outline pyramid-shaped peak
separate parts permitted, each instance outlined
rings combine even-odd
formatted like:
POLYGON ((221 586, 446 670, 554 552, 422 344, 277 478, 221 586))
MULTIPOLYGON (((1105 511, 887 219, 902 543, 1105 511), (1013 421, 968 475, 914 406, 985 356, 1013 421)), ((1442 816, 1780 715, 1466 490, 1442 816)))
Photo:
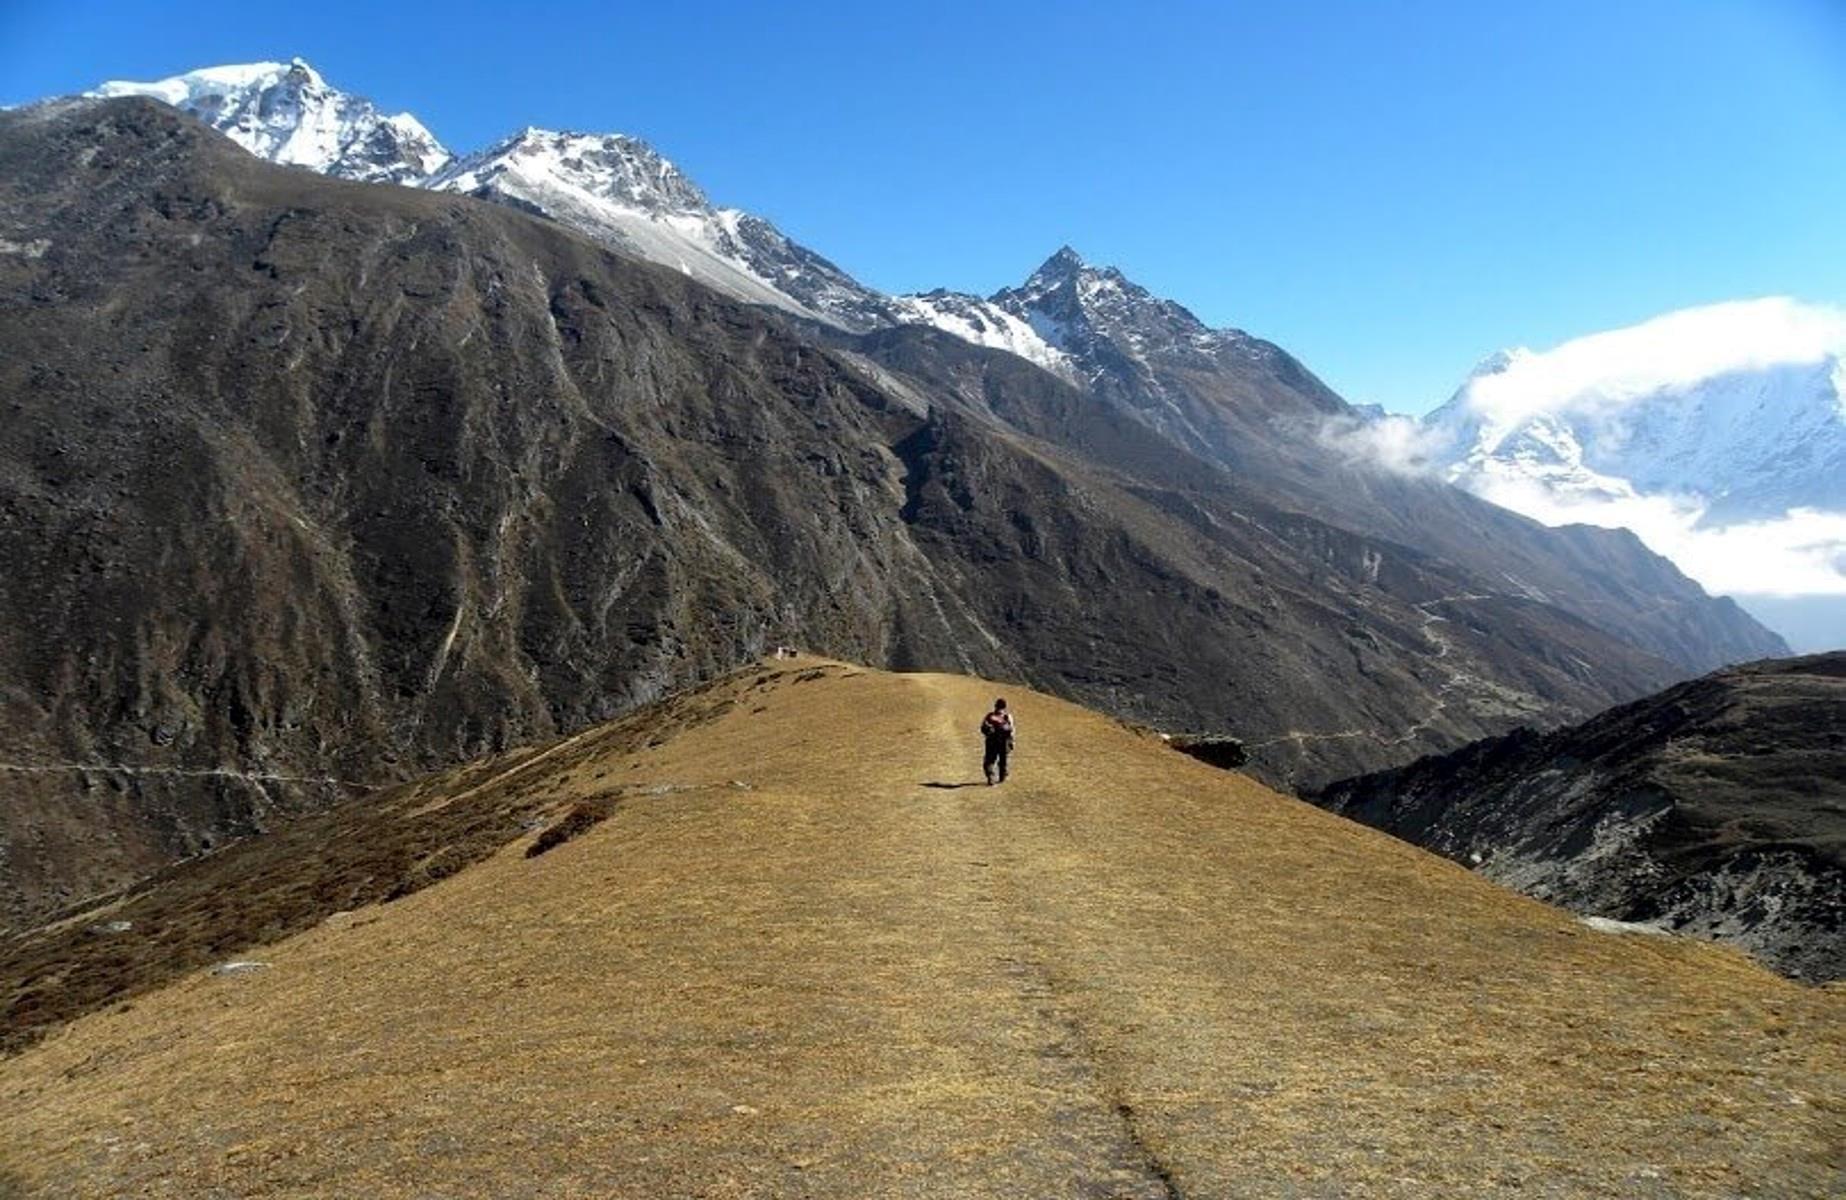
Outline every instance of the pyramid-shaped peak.
POLYGON ((1058 344, 1079 344, 1087 337, 1128 347, 1134 355, 1158 348, 1196 348, 1199 339, 1212 332, 1183 306, 1154 295, 1113 267, 1089 265, 1072 247, 1065 245, 1045 261, 1022 286, 997 292, 991 300, 1023 320, 1055 330, 1058 344))
POLYGON ((1045 292, 1065 285, 1078 284, 1089 290, 1114 288, 1144 291, 1114 266, 1090 264, 1070 245, 1064 245, 1043 263, 1028 279, 1023 290, 1034 292, 1045 292))
POLYGON ((1067 244, 1062 246, 1036 269, 1027 280, 1025 287, 1031 290, 1043 290, 1077 277, 1088 269, 1086 262, 1074 248, 1067 244))

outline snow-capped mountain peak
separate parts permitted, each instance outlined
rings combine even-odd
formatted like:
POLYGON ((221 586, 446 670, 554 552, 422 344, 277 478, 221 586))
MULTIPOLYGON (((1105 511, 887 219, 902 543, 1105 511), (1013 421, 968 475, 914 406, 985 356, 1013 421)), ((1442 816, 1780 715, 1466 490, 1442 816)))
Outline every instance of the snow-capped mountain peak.
POLYGON ((673 164, 644 142, 620 133, 600 134, 554 131, 530 126, 485 150, 457 160, 428 180, 426 187, 471 193, 507 175, 568 186, 607 202, 654 215, 711 216, 715 211, 704 193, 673 164))
POLYGON ((643 141, 623 134, 564 132, 529 127, 482 151, 457 160, 424 183, 426 187, 510 203, 548 216, 637 257, 670 267, 737 298, 859 331, 892 322, 885 297, 862 286, 819 255, 791 241, 767 221, 736 209, 718 208, 679 168, 643 141))
POLYGON ((1504 374, 1518 364, 1531 357, 1532 352, 1524 347, 1515 347, 1495 351, 1476 364, 1467 377, 1469 381, 1504 374))
POLYGON ((1087 265, 1078 252, 1066 243, 1061 247, 1030 275, 1020 290, 1027 292, 1040 292, 1047 291, 1075 277, 1087 269, 1087 265))
POLYGON ((1478 495, 1551 524, 1576 523, 1627 527, 1714 593, 1802 598, 1801 618, 1836 641, 1846 622, 1846 310, 1773 297, 1682 310, 1633 326, 1580 337, 1543 351, 1502 351, 1477 367, 1448 402, 1425 417, 1420 447, 1447 478, 1478 495))
POLYGON ((192 113, 260 157, 343 178, 379 182, 409 183, 423 179, 449 161, 450 155, 431 133, 409 113, 383 114, 367 99, 334 89, 304 59, 211 67, 152 82, 109 81, 88 94, 98 97, 145 95, 192 113))
POLYGON ((991 298, 993 304, 1025 321, 1050 344, 1083 359, 1106 352, 1109 356, 1124 355, 1138 361, 1151 354, 1173 353, 1188 354, 1209 353, 1244 337, 1235 331, 1213 331, 1180 304, 1157 297, 1113 267, 1090 266, 1073 248, 1063 246, 1035 270, 1021 287, 1001 290, 991 298))

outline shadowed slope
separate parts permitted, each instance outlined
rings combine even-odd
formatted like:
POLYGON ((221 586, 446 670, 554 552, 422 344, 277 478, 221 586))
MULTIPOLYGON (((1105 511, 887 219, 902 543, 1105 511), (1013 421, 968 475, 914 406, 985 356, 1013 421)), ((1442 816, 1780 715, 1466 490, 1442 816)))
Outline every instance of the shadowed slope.
MULTIPOLYGON (((944 675, 898 676, 810 661, 736 676, 705 691, 675 736, 571 740, 519 771, 551 820, 621 784, 611 812, 534 859, 523 836, 494 857, 391 904, 344 916, 248 956, 270 965, 243 975, 200 975, 73 1024, 0 1068, 0 1168, 44 1195, 970 1195, 1822 1195, 1841 1182, 1841 1002, 1702 943, 1607 937, 1419 851, 1182 756, 1095 713, 1007 688, 1022 725, 1015 780, 1001 788, 934 788, 979 777, 973 726, 997 685, 944 675)), ((493 779, 432 786, 401 822, 485 804, 493 779)))
POLYGON ((1327 808, 1479 869, 1495 881, 1582 913, 1657 926, 1740 945, 1785 972, 1817 982, 1846 978, 1846 651, 1755 663, 1720 671, 1549 734, 1524 729, 1392 770, 1337 782, 1313 798, 1327 808))

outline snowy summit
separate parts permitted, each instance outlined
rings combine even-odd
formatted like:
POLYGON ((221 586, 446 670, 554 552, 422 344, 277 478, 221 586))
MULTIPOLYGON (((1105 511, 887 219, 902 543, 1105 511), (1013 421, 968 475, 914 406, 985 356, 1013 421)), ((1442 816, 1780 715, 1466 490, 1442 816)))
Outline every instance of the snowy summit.
POLYGON ((671 268, 735 298, 857 333, 909 324, 932 326, 977 345, 1009 352, 1068 378, 1097 373, 1102 362, 1183 348, 1215 350, 1247 340, 1233 331, 1210 331, 1179 305, 1153 297, 1112 269, 1090 267, 1068 246, 1054 255, 1022 286, 985 297, 943 290, 893 297, 862 284, 823 256, 789 238, 767 220, 740 209, 715 206, 697 184, 645 142, 625 134, 557 131, 528 127, 480 151, 455 158, 410 114, 384 115, 368 100, 333 88, 309 63, 297 60, 204 68, 153 83, 109 82, 91 96, 148 95, 196 115, 257 156, 343 178, 460 193, 542 214, 633 256, 671 268))
POLYGON ((100 97, 146 95, 192 113, 259 157, 343 178, 379 182, 409 183, 421 180, 448 162, 451 155, 421 123, 407 113, 384 115, 368 100, 334 89, 307 63, 297 57, 287 63, 273 62, 205 68, 155 82, 110 81, 88 94, 100 97))
POLYGON ((637 257, 674 268, 733 297, 858 331, 882 324, 884 298, 864 287, 819 255, 789 240, 769 223, 740 210, 715 207, 698 186, 645 142, 619 133, 595 134, 529 128, 489 148, 456 161, 422 186, 506 202, 541 213, 637 257))
MULTIPOLYGON (((1846 310, 1769 297, 1678 311, 1634 326, 1581 337, 1541 353, 1519 348, 1489 357, 1409 438, 1410 456, 1484 498, 1552 525, 1577 523, 1626 528, 1712 592, 1731 594, 1805 650, 1846 646, 1846 310)), ((1402 432, 1400 420, 1379 425, 1380 433, 1402 432)))

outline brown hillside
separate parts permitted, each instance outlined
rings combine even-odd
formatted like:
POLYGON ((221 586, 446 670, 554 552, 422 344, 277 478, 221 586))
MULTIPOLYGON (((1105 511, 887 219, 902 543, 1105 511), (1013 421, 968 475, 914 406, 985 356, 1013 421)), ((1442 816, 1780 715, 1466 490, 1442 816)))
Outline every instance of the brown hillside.
MULTIPOLYGON (((502 851, 423 889, 237 956, 269 964, 243 974, 190 973, 167 987, 78 1020, 0 1066, 0 1169, 15 1193, 48 1196, 1824 1196, 1846 1183, 1842 995, 1789 984, 1730 951, 1680 940, 1607 936, 1422 852, 1187 758, 1106 718, 1043 696, 1009 692, 1022 723, 1015 780, 978 787, 973 727, 996 685, 944 675, 893 675, 810 661, 744 672, 677 707, 386 799, 389 820, 348 827, 388 860, 391 843, 423 837, 426 867, 473 829, 515 827, 502 851), (512 814, 525 797, 576 834, 529 858, 540 832, 512 814)), ((227 914, 307 882, 327 856, 270 862, 267 880, 236 872, 238 848, 176 871, 113 909, 69 918, 63 929, 131 918, 124 940, 194 936, 162 927, 164 896, 187 894, 188 872, 213 872, 227 914)))

